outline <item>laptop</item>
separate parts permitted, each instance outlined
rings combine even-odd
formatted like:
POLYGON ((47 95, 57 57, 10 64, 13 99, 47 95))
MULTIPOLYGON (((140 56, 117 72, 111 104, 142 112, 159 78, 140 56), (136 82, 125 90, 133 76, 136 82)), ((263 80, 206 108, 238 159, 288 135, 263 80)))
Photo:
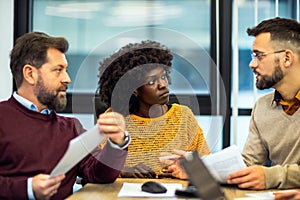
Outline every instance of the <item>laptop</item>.
POLYGON ((182 166, 189 178, 190 183, 188 187, 184 190, 176 190, 175 193, 178 196, 183 196, 194 197, 199 198, 205 200, 225 200, 227 199, 221 188, 221 185, 215 179, 211 174, 208 169, 205 165, 202 160, 199 156, 197 151, 193 151, 192 154, 191 154, 184 158, 180 161, 181 166, 182 166))

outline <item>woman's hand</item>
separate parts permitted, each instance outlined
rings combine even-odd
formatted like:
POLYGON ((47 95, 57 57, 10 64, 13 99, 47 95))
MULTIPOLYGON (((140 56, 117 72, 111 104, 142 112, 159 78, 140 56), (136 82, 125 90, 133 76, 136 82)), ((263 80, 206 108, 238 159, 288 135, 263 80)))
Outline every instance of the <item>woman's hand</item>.
POLYGON ((156 178, 156 174, 148 165, 147 167, 144 163, 140 163, 132 167, 125 166, 121 172, 121 177, 124 178, 156 178))
POLYGON ((159 159, 162 165, 164 165, 165 168, 166 166, 168 170, 172 172, 172 176, 181 179, 186 179, 188 178, 184 170, 180 165, 180 159, 184 157, 190 153, 182 150, 173 150, 173 153, 170 153, 162 152, 160 157, 159 159))

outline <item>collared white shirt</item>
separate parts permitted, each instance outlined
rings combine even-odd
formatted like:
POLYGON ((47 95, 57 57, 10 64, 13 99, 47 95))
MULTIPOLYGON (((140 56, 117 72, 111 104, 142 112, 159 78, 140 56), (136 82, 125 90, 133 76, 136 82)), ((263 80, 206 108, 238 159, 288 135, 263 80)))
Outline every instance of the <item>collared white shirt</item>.
MULTIPOLYGON (((30 110, 38 112, 38 110, 37 106, 32 103, 32 102, 25 98, 17 94, 17 92, 15 92, 14 91, 13 96, 17 101, 30 110)), ((45 114, 50 114, 51 112, 51 110, 47 108, 43 109, 40 113, 45 114)))

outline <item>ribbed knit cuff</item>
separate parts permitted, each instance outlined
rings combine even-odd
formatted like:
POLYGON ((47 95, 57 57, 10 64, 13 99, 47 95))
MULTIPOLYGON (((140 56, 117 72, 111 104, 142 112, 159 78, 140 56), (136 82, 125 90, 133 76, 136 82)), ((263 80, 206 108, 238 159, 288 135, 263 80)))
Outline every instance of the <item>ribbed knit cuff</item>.
POLYGON ((266 189, 276 188, 280 188, 280 185, 281 187, 283 183, 286 178, 286 175, 282 166, 278 165, 270 167, 263 167, 264 173, 265 173, 266 181, 266 189))

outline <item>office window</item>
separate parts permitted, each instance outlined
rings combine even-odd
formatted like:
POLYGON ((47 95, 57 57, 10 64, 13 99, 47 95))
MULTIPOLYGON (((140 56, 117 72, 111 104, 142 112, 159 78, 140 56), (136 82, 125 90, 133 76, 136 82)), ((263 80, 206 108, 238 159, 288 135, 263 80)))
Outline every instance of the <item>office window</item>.
POLYGON ((116 51, 122 46, 130 42, 138 42, 142 40, 151 39, 156 40, 166 45, 172 50, 174 57, 171 89, 174 94, 209 94, 210 84, 210 67, 211 61, 209 53, 210 49, 210 1, 204 0, 188 0, 184 1, 172 0, 151 1, 107 0, 90 0, 86 1, 72 0, 57 1, 49 0, 34 0, 33 7, 33 30, 40 30, 48 33, 52 35, 63 36, 69 40, 70 44, 70 49, 67 55, 70 67, 69 71, 72 81, 69 91, 75 93, 94 93, 96 89, 98 78, 98 65, 100 60, 116 51))
POLYGON ((43 31, 51 35, 62 36, 66 37, 70 43, 70 48, 66 55, 69 62, 69 73, 72 80, 69 91, 73 97, 72 103, 72 113, 82 113, 76 109, 84 108, 83 113, 93 114, 87 104, 92 104, 92 101, 80 100, 87 95, 93 96, 97 88, 98 76, 98 66, 100 61, 127 44, 149 39, 158 41, 170 48, 174 56, 173 67, 171 75, 172 81, 170 88, 173 99, 177 99, 181 104, 188 105, 196 115, 201 115, 202 119, 198 117, 200 125, 207 124, 204 128, 212 149, 220 149, 222 144, 222 130, 223 120, 217 117, 215 121, 209 118, 203 120, 203 112, 210 116, 214 100, 210 96, 214 81, 212 73, 218 72, 218 70, 210 70, 217 67, 210 55, 212 41, 211 20, 211 0, 205 0, 157 0, 153 1, 147 0, 138 1, 132 0, 88 0, 84 1, 76 0, 33 0, 32 27, 33 31, 43 31), (77 99, 75 104, 74 95, 77 99), (218 125, 214 124, 217 120, 218 125), (200 98, 202 102, 198 103, 200 98))

